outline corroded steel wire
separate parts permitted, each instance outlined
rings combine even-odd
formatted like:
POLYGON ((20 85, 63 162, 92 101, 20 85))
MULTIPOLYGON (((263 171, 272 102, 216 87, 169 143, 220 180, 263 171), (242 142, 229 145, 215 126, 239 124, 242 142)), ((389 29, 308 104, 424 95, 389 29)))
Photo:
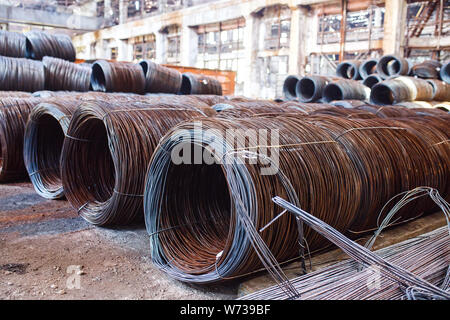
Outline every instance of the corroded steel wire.
POLYGON ((435 60, 426 60, 422 62, 413 66, 412 69, 412 74, 417 77, 427 79, 439 79, 439 72, 441 67, 442 67, 441 63, 435 60))
POLYGON ((0 182, 12 181, 25 178, 27 175, 23 159, 23 140, 26 123, 33 106, 39 103, 39 99, 33 98, 1 98, 0 103, 0 182))
POLYGON ((145 93, 145 76, 143 70, 140 65, 127 62, 117 62, 102 60, 98 60, 92 65, 91 82, 91 86, 94 91, 109 92, 129 92, 141 94, 145 93))
POLYGON ((43 63, 40 61, 36 61, 28 59, 5 57, 0 56, 0 90, 11 91, 25 91, 32 92, 44 89, 45 81, 45 76, 43 63))
POLYGON ((43 60, 45 75, 45 88, 48 90, 57 91, 61 91, 65 90, 70 91, 79 91, 83 92, 89 90, 91 73, 92 69, 89 65, 84 65, 72 63, 61 59, 49 57, 45 56, 43 60))
POLYGON ((385 55, 378 61, 377 68, 377 72, 381 78, 386 79, 394 76, 398 76, 402 75, 405 76, 409 75, 411 71, 411 67, 410 63, 407 59, 392 55, 385 55))
POLYGON ((339 79, 335 77, 322 76, 318 75, 312 75, 310 76, 306 76, 301 78, 297 83, 295 88, 295 92, 297 97, 299 101, 307 103, 311 102, 315 102, 322 99, 324 88, 331 82, 339 79))
POLYGON ((359 81, 343 79, 329 83, 324 89, 323 94, 323 100, 326 102, 330 102, 336 100, 368 100, 370 93, 371 89, 359 82, 359 81))
POLYGON ((371 103, 379 105, 390 105, 405 101, 412 101, 416 100, 425 101, 431 101, 433 98, 433 88, 431 84, 425 80, 409 77, 397 77, 397 78, 386 80, 373 86, 370 95, 370 99, 371 103))
POLYGON ((58 199, 64 197, 64 191, 61 180, 60 167, 60 163, 61 151, 71 117, 81 102, 77 100, 61 99, 53 98, 39 104, 31 111, 25 132, 23 153, 26 168, 31 181, 37 193, 43 197, 49 199, 58 199))
POLYGON ((76 52, 71 39, 68 35, 62 34, 51 34, 43 32, 35 31, 30 31, 25 33, 26 39, 26 57, 32 59, 38 60, 42 60, 44 56, 54 57, 66 60, 73 62, 76 58, 76 52))
POLYGON ((439 80, 433 79, 427 79, 427 82, 431 84, 433 88, 433 95, 432 99, 436 101, 450 101, 450 84, 447 83, 439 80))
POLYGON ((344 61, 338 64, 336 70, 336 75, 339 77, 346 79, 358 80, 361 79, 360 70, 361 61, 355 60, 347 60, 349 61, 344 61))
POLYGON ((152 102, 133 102, 110 104, 104 101, 89 101, 82 103, 72 117, 63 146, 61 161, 61 172, 63 185, 67 199, 84 219, 95 225, 123 225, 142 218, 142 201, 146 168, 151 156, 161 137, 172 127, 182 121, 206 115, 201 109, 209 106, 198 101, 186 99, 177 99, 170 97, 152 102))
POLYGON ((182 74, 182 82, 180 90, 180 93, 186 95, 200 95, 204 94, 209 95, 222 95, 222 88, 221 83, 217 80, 215 78, 199 74, 187 73, 182 74))
POLYGON ((296 89, 297 85, 300 80, 301 79, 297 76, 293 75, 288 75, 290 76, 287 76, 283 84, 283 91, 284 97, 288 100, 294 100, 297 98, 297 94, 296 89))
POLYGON ((373 75, 376 73, 376 69, 378 62, 378 60, 376 59, 370 59, 363 61, 360 65, 359 70, 360 76, 363 78, 361 79, 365 79, 371 75, 373 75))

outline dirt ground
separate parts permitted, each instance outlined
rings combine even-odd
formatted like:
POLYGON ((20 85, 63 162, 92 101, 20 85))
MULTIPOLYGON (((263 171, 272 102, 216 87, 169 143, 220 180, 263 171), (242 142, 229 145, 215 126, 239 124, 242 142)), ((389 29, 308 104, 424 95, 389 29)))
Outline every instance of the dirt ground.
POLYGON ((195 299, 233 299, 237 297, 239 283, 228 283, 224 285, 208 286, 191 286, 171 279, 152 265, 149 254, 149 240, 143 224, 123 229, 110 229, 93 227, 80 218, 67 201, 49 201, 38 196, 29 182, 12 184, 0 185, 0 299, 195 299))

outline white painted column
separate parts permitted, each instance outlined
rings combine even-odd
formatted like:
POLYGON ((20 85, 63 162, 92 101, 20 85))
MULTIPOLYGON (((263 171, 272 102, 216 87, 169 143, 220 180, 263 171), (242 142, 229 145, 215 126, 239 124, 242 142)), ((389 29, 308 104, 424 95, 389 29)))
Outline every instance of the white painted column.
POLYGON ((383 54, 393 54, 403 56, 403 52, 402 48, 405 41, 407 4, 406 0, 386 0, 385 5, 384 29, 383 48, 383 54))
POLYGON ((258 23, 258 19, 253 16, 250 14, 245 16, 246 24, 244 30, 244 38, 243 42, 245 47, 245 52, 243 62, 240 66, 240 71, 243 75, 244 81, 244 95, 246 96, 253 97, 257 95, 259 91, 259 85, 255 82, 256 76, 256 65, 258 42, 259 36, 258 23))
POLYGON ((296 7, 292 7, 291 10, 290 36, 289 47, 289 56, 288 73, 294 75, 298 75, 300 70, 299 66, 300 58, 300 35, 302 27, 300 25, 301 21, 300 16, 300 9, 296 7))
POLYGON ((166 34, 162 33, 158 31, 159 32, 155 32, 156 48, 156 63, 162 63, 160 64, 166 63, 166 60, 167 62, 165 51, 166 53, 166 34))
POLYGON ((193 29, 188 26, 183 24, 181 32, 180 51, 180 62, 182 66, 190 66, 194 67, 196 64, 198 52, 198 35, 193 29))

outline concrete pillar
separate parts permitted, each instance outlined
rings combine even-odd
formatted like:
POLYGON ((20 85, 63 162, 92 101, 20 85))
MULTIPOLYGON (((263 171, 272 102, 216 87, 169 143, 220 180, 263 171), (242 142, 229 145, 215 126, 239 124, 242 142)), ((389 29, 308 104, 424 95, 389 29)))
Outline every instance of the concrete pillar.
POLYGON ((180 61, 181 65, 186 66, 195 66, 197 60, 198 48, 198 35, 193 29, 188 26, 183 24, 181 31, 180 50, 180 61))
POLYGON ((257 54, 259 34, 259 19, 253 15, 249 14, 243 18, 245 18, 246 24, 244 30, 244 37, 243 42, 245 47, 244 52, 244 63, 241 64, 239 72, 242 72, 244 81, 244 95, 251 97, 256 95, 259 91, 259 85, 255 82, 256 76, 256 72, 257 54))
POLYGON ((126 22, 128 15, 128 5, 127 7, 128 2, 125 0, 119 0, 119 24, 122 24, 126 22))
POLYGON ((166 60, 167 62, 165 51, 166 53, 166 39, 167 35, 165 33, 159 32, 155 32, 156 52, 156 63, 166 63, 166 60))
POLYGON ((307 38, 307 34, 308 26, 306 25, 307 21, 307 10, 298 7, 294 7, 290 9, 292 10, 291 19, 290 39, 289 54, 289 68, 288 73, 290 74, 301 75, 305 74, 304 69, 306 61, 305 59, 306 55, 306 49, 305 42, 307 38))
POLYGON ((406 26, 407 0, 386 0, 385 3, 384 34, 383 43, 383 54, 393 54, 403 56, 403 52, 402 48, 405 38, 406 26))
POLYGON ((133 46, 130 44, 125 40, 117 40, 116 43, 117 43, 118 51, 118 56, 117 60, 120 61, 132 61, 133 59, 133 46))

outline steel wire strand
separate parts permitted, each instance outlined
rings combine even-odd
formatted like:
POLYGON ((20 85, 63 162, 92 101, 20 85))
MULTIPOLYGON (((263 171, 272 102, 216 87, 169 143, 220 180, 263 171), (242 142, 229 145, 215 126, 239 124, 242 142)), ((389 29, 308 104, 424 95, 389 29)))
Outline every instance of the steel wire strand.
POLYGON ((69 62, 61 59, 49 57, 45 56, 43 60, 45 75, 45 87, 47 90, 58 91, 79 91, 81 92, 89 90, 92 68, 87 65, 82 65, 69 62))
POLYGON ((97 225, 125 225, 137 219, 142 219, 142 201, 145 175, 144 173, 151 156, 161 137, 172 127, 182 121, 206 115, 201 109, 201 102, 192 102, 170 99, 170 101, 144 102, 133 102, 110 104, 104 101, 93 101, 83 102, 75 112, 72 117, 63 146, 61 161, 61 177, 66 196, 70 203, 77 209, 79 214, 90 223, 97 225))
POLYGON ((30 99, 22 98, 1 98, 0 103, 0 182, 16 181, 27 177, 27 173, 25 167, 23 157, 23 140, 26 123, 29 115, 34 105, 38 104, 40 100, 35 98, 30 99))
MULTIPOLYGON (((205 141, 211 142, 210 148, 216 152, 211 155, 220 160, 226 152, 237 152, 233 146, 218 139, 228 129, 255 129, 280 130, 280 146, 265 146, 280 155, 280 166, 293 183, 299 202, 307 205, 314 212, 343 231, 351 224, 357 208, 356 203, 340 196, 336 192, 342 180, 351 181, 353 185, 360 185, 359 177, 353 174, 355 169, 347 155, 325 131, 297 118, 281 117, 265 118, 202 120, 203 130, 195 129, 194 124, 187 124, 173 129, 161 142, 154 154, 148 170, 144 202, 147 230, 150 235, 152 258, 155 264, 175 278, 183 281, 203 283, 219 281, 243 275, 261 267, 261 261, 251 246, 251 242, 246 236, 250 229, 237 216, 237 211, 246 212, 257 231, 277 214, 266 195, 287 191, 277 177, 261 175, 259 165, 245 164, 237 160, 231 164, 233 175, 224 175, 224 167, 220 165, 172 165, 170 153, 183 145, 194 148, 209 148, 205 141), (325 216, 325 207, 338 207, 342 215, 325 216), (327 193, 328 197, 312 197, 317 192, 327 193), (211 196, 207 188, 214 190, 211 196), (212 186, 208 183, 215 180, 212 186)), ((285 261, 298 255, 298 228, 291 226, 292 220, 286 219, 280 225, 268 227, 261 236, 277 261, 285 261), (286 236, 279 237, 280 232, 286 236)), ((304 236, 311 250, 325 244, 309 230, 304 230, 304 236)), ((251 152, 258 143, 250 138, 249 144, 251 152)), ((356 189, 354 195, 360 199, 360 189, 356 189)))
POLYGON ((31 181, 37 193, 41 196, 47 199, 59 199, 64 197, 64 191, 61 180, 60 165, 61 152, 65 136, 66 136, 72 114, 74 113, 81 101, 75 100, 53 98, 41 103, 34 107, 29 116, 25 132, 23 153, 26 168, 31 181))

